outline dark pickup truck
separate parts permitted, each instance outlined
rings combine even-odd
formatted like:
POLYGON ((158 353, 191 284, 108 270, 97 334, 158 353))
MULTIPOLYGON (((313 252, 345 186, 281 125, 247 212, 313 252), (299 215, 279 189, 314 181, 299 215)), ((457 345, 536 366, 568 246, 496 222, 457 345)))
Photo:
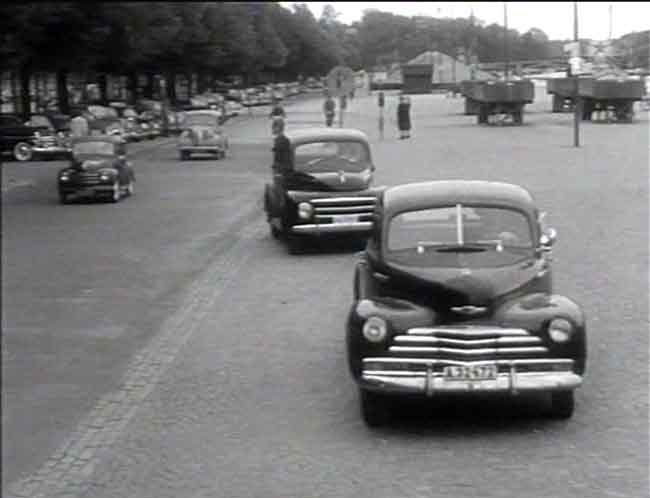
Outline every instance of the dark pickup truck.
POLYGON ((37 136, 37 132, 42 132, 47 131, 47 128, 38 126, 26 126, 23 122, 17 115, 0 115, 0 154, 4 155, 5 153, 10 152, 16 160, 23 161, 31 160, 33 153, 32 149, 34 141, 37 136))

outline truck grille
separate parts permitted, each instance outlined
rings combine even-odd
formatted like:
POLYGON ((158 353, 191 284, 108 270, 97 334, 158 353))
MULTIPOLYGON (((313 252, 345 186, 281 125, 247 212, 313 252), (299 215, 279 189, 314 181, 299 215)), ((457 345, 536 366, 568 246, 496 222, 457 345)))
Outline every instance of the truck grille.
POLYGON ((457 361, 479 361, 518 358, 542 357, 548 354, 548 350, 543 344, 543 340, 523 329, 479 326, 464 327, 460 326, 452 327, 418 328, 409 329, 407 334, 395 336, 389 348, 391 353, 408 356, 415 355, 419 358, 426 358, 457 361))
POLYGON ((84 186, 89 186, 96 185, 100 184, 100 177, 99 173, 91 173, 85 172, 87 173, 79 173, 76 178, 78 184, 84 186))
POLYGON ((310 201, 314 208, 314 217, 317 222, 322 223, 333 222, 335 216, 349 215, 358 217, 358 221, 372 221, 372 218, 376 202, 376 197, 336 197, 328 198, 314 199, 310 201))

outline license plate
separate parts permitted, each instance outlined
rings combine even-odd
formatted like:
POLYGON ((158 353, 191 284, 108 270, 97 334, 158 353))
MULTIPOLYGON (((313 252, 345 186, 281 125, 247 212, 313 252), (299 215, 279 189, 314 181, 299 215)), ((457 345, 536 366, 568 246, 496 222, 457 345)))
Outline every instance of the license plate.
POLYGON ((444 380, 452 381, 493 380, 497 378, 498 369, 495 364, 484 364, 482 365, 456 365, 446 366, 443 371, 444 380))
POLYGON ((358 215, 336 215, 334 216, 333 217, 333 222, 336 224, 354 223, 358 222, 358 215))

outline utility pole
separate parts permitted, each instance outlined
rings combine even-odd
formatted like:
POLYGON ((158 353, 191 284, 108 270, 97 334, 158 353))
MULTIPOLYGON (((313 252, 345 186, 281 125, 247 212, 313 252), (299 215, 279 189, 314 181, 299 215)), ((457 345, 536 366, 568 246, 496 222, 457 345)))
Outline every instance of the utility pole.
POLYGON ((609 40, 611 43, 612 35, 612 14, 613 10, 611 2, 609 5, 609 40))
MULTIPOLYGON (((579 134, 581 114, 581 102, 579 96, 579 74, 573 74, 574 84, 574 147, 580 147, 580 138, 579 134)), ((581 50, 578 33, 578 8, 577 1, 574 1, 574 42, 576 43, 577 51, 576 57, 581 57, 581 50)))
POLYGON ((507 19, 507 2, 503 2, 504 12, 504 48, 505 70, 505 81, 508 81, 509 74, 509 62, 508 45, 507 38, 508 34, 507 19))

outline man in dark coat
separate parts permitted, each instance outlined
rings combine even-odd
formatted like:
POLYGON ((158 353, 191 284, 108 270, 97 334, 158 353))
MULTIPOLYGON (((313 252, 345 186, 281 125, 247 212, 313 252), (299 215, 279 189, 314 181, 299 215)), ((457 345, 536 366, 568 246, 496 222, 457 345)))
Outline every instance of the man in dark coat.
POLYGON ((273 151, 274 155, 273 166, 272 165, 273 170, 283 175, 287 175, 293 171, 293 167, 290 142, 284 133, 284 123, 280 118, 276 120, 277 124, 277 134, 274 142, 273 151))
POLYGON ((398 127, 400 134, 400 139, 405 139, 410 138, 411 121, 410 118, 410 99, 406 96, 400 96, 400 101, 397 108, 397 115, 398 127))

